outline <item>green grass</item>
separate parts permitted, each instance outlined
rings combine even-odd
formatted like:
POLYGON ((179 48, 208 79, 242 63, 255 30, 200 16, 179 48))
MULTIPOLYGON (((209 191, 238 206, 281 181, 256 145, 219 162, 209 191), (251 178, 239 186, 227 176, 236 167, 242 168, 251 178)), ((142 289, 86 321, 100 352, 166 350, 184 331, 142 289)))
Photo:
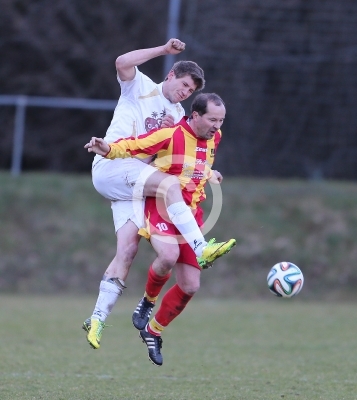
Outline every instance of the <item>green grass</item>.
POLYGON ((105 329, 100 350, 92 350, 86 342, 85 334, 79 327, 92 310, 96 297, 37 297, 2 295, 0 299, 1 348, 0 367, 0 400, 29 399, 63 400, 126 399, 200 400, 204 399, 275 400, 279 399, 330 400, 357 399, 356 354, 357 309, 354 304, 307 302, 298 297, 293 299, 278 299, 267 293, 263 301, 241 301, 194 298, 183 313, 165 330, 163 347, 164 365, 160 367, 152 366, 147 357, 146 346, 142 344, 135 329, 131 324, 131 314, 139 298, 121 298, 107 322, 113 326, 105 329))

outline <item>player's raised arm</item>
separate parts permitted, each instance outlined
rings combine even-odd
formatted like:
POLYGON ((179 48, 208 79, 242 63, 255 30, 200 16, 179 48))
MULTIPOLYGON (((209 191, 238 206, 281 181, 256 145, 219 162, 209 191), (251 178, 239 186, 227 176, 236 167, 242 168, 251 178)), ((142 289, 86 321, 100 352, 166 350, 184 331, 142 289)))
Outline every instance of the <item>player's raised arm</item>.
POLYGON ((87 152, 91 152, 104 156, 110 151, 110 147, 102 138, 92 137, 90 141, 83 147, 89 151, 87 152))
POLYGON ((150 48, 144 49, 140 49, 129 52, 119 56, 116 60, 116 67, 117 73, 119 77, 122 81, 129 81, 135 78, 135 66, 138 66, 156 57, 170 54, 175 55, 181 53, 185 48, 185 43, 179 40, 180 39, 171 38, 166 44, 161 46, 150 48))

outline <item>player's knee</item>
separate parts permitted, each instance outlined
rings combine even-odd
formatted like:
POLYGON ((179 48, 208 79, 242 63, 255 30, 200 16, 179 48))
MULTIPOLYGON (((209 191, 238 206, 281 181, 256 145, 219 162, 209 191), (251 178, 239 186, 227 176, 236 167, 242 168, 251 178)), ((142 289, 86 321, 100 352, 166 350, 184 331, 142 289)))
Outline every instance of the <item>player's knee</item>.
POLYGON ((162 185, 163 183, 164 187, 170 188, 171 186, 180 185, 180 181, 179 181, 178 177, 173 175, 167 174, 167 175, 163 181, 162 180, 162 185))
POLYGON ((169 196, 174 192, 175 193, 178 191, 180 194, 180 184, 179 179, 175 176, 171 175, 167 175, 167 176, 160 184, 160 192, 164 197, 169 196))
POLYGON ((181 193, 180 184, 179 180, 176 176, 164 173, 160 171, 157 171, 150 176, 146 182, 144 187, 143 194, 145 196, 157 197, 157 196, 166 198, 168 194, 175 193, 181 193))
POLYGON ((183 284, 181 288, 183 291, 184 292, 189 295, 192 296, 200 289, 200 282, 187 282, 183 284))
POLYGON ((165 269, 169 273, 176 263, 179 256, 179 250, 174 249, 170 249, 170 251, 165 251, 158 254, 158 258, 160 263, 161 264, 163 269, 165 269))
MULTIPOLYGON (((112 199, 112 197, 109 193, 108 189, 113 185, 113 182, 109 179, 105 169, 99 169, 94 168, 92 171, 92 182, 94 187, 97 191, 100 194, 104 197, 110 199, 112 199)), ((106 164, 103 165, 106 166, 106 164)))

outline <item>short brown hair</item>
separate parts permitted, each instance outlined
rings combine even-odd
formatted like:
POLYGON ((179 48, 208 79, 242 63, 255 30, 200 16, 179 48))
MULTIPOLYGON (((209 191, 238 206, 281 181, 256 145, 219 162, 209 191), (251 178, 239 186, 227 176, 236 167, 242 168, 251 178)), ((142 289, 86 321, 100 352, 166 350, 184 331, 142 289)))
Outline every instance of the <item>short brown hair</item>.
POLYGON ((196 86, 196 91, 202 90, 205 85, 204 73, 203 69, 198 66, 198 64, 192 61, 177 61, 171 69, 174 73, 176 78, 181 78, 187 75, 190 75, 196 86))
POLYGON ((211 102, 218 106, 222 105, 225 106, 224 102, 219 95, 218 95, 214 93, 201 93, 196 96, 192 102, 191 107, 191 116, 194 111, 195 111, 201 116, 207 113, 207 106, 208 102, 211 102))

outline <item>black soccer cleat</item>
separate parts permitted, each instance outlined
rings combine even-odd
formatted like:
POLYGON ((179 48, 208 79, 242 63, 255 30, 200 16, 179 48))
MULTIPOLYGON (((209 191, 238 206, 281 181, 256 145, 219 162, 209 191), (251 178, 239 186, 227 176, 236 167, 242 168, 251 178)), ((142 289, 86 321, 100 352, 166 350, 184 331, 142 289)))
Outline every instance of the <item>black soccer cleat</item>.
POLYGON ((148 352, 148 356, 150 360, 154 365, 161 366, 163 363, 163 359, 160 349, 161 351, 163 341, 162 340, 161 336, 158 336, 150 334, 146 329, 142 329, 139 334, 142 340, 147 346, 148 352))
POLYGON ((135 310, 132 316, 132 321, 135 328, 139 330, 143 330, 149 321, 149 320, 154 304, 146 299, 146 297, 143 297, 140 301, 135 310))

